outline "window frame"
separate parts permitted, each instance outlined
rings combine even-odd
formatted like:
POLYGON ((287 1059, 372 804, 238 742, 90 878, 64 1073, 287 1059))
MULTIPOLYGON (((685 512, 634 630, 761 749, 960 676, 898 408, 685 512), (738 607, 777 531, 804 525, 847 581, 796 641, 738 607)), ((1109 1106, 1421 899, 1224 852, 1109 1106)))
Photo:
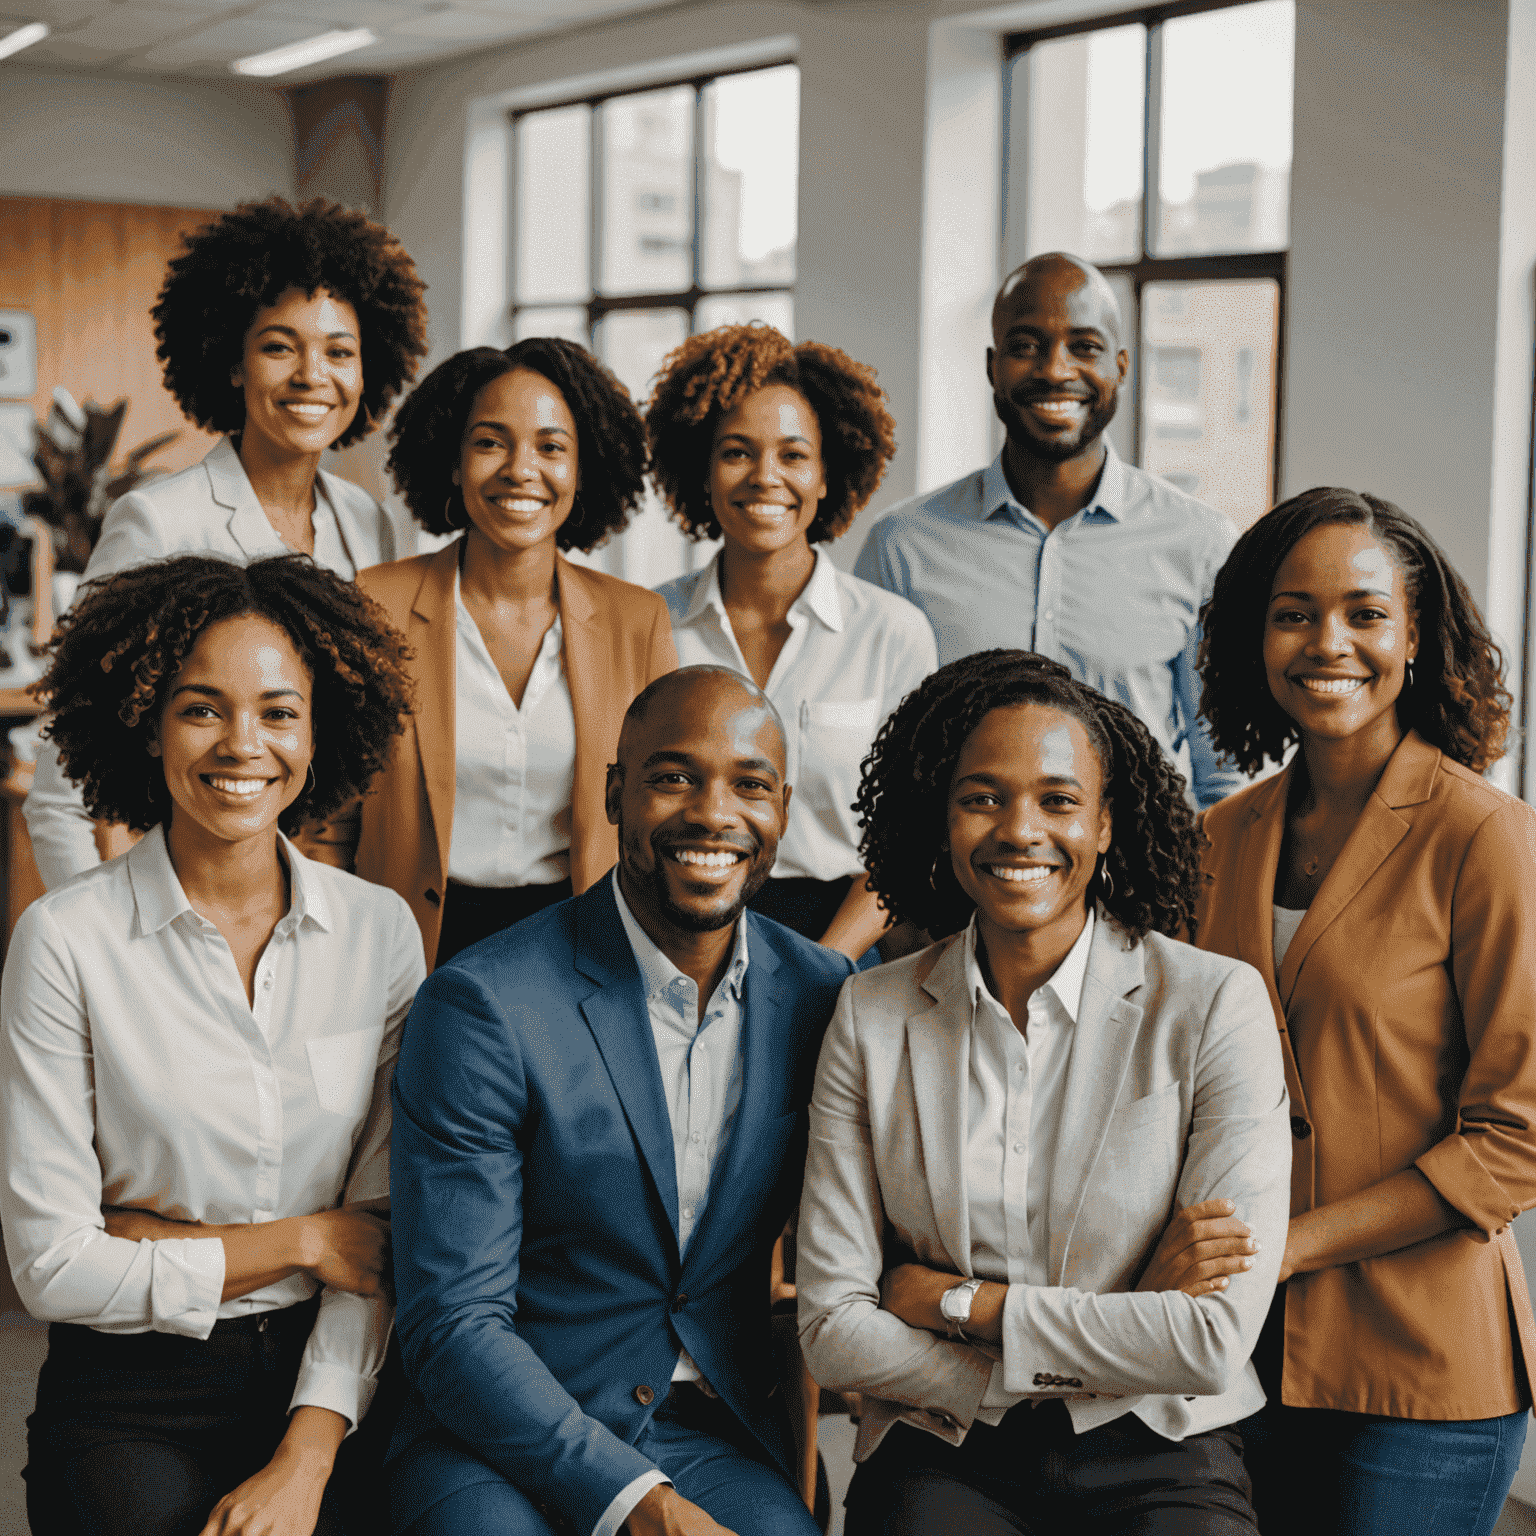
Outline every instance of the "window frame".
POLYGON ((708 286, 703 285, 703 219, 705 212, 704 94, 706 87, 722 79, 799 64, 797 57, 790 55, 698 73, 662 77, 642 85, 626 85, 514 109, 506 115, 512 137, 511 164, 513 227, 507 253, 508 317, 515 335, 520 316, 526 312, 585 309, 587 346, 596 353, 598 325, 609 314, 637 310, 684 309, 690 335, 694 334, 696 310, 701 300, 717 297, 749 297, 761 294, 794 294, 799 273, 797 256, 795 280, 785 283, 708 286), (691 171, 690 285, 682 289, 608 295, 598 292, 603 236, 602 106, 611 101, 685 87, 693 88, 691 171), (518 300, 516 197, 517 160, 516 135, 524 117, 578 106, 589 107, 588 212, 588 299, 524 303, 518 300))
MULTIPOLYGON (((1143 360, 1142 293, 1148 283, 1175 281, 1234 281, 1272 278, 1277 286, 1274 422, 1271 492, 1275 501, 1281 497, 1289 248, 1264 251, 1157 256, 1152 253, 1160 207, 1162 27, 1168 20, 1214 11, 1239 9, 1258 0, 1172 0, 1162 4, 1135 7, 1107 14, 1004 34, 1003 43, 1004 96, 1010 113, 1014 110, 1010 85, 1017 61, 1036 44, 1139 23, 1146 28, 1140 249, 1136 260, 1096 264, 1106 277, 1128 279, 1132 291, 1131 313, 1123 317, 1135 344, 1129 401, 1134 461, 1139 465, 1143 457, 1143 411, 1147 371, 1143 360)), ((1011 135, 1005 132, 1002 206, 1004 210, 1003 250, 1005 262, 1009 232, 1005 220, 1012 207, 1009 192, 1011 135)))

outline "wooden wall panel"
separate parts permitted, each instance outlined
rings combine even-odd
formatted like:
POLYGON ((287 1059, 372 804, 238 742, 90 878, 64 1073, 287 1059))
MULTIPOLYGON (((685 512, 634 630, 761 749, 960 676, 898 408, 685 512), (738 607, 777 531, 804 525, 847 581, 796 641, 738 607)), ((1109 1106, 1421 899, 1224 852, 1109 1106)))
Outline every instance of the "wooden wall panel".
POLYGON ((179 469, 199 461, 215 440, 186 421, 162 384, 149 311, 162 282, 167 261, 180 250, 180 234, 206 222, 218 211, 0 196, 0 307, 27 310, 35 316, 38 335, 38 392, 31 401, 36 415, 46 414, 54 385, 63 384, 76 398, 106 405, 125 395, 131 400, 116 458, 153 435, 175 428, 182 436, 150 461, 163 469, 179 469))

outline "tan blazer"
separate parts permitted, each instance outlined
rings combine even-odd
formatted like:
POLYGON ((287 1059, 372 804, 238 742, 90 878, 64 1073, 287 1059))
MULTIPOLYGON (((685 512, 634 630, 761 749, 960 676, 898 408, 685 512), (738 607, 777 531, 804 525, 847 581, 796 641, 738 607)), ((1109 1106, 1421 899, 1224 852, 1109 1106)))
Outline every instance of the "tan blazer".
MULTIPOLYGON (((415 653, 411 668, 417 691, 417 710, 363 803, 355 872, 402 894, 418 920, 430 966, 437 952, 455 798, 455 577, 460 540, 438 551, 375 567, 360 574, 358 584, 384 607, 415 653)), ((574 893, 583 892, 617 861, 617 838, 603 808, 606 766, 614 760, 620 726, 629 703, 649 682, 677 666, 668 613, 663 599, 644 589, 557 557, 556 584, 563 629, 563 653, 575 720, 576 758, 572 805, 570 865, 574 893)))
POLYGON ((1272 906, 1291 771, 1249 787, 1203 814, 1208 839, 1198 933, 1200 947, 1248 961, 1266 979, 1279 1029, 1293 1114, 1292 1215, 1340 1199, 1414 1166, 1473 1224, 1401 1251, 1292 1278, 1287 1287, 1283 1402, 1404 1418, 1473 1419, 1512 1413, 1531 1402, 1527 1381, 1536 1365, 1536 1327, 1510 1221, 1536 1200, 1536 812, 1504 794, 1410 732, 1396 750, 1364 812, 1291 942, 1277 982, 1273 956, 1272 906))
MULTIPOLYGON (((1233 1422, 1262 1407, 1263 1394, 1249 1360, 1268 1308, 1283 1249, 1291 1150, 1283 1074, 1262 984, 1250 968, 1153 934, 1135 943, 1101 916, 1093 934, 1063 1092, 1060 1138, 1050 1163, 1048 1285, 1011 1287, 1003 1314, 1005 1387, 1035 1397, 1098 1395, 1071 1405, 1080 1430, 1130 1411, 1174 1441, 1233 1422), (1131 1293, 1175 1208, 1221 1196, 1233 1199, 1262 1242, 1255 1267, 1219 1294, 1131 1293)), ((898 1418, 956 1444, 965 1437, 993 1373, 991 1353, 911 1327, 878 1306, 882 1272, 908 1255, 935 1269, 971 1275, 971 1239, 965 1182, 966 1096, 973 1002, 966 989, 963 935, 845 982, 822 1048, 811 1105, 808 1161, 798 1230, 797 1279, 802 1347, 811 1373, 826 1388, 866 1393, 855 1454, 862 1461, 898 1418)))

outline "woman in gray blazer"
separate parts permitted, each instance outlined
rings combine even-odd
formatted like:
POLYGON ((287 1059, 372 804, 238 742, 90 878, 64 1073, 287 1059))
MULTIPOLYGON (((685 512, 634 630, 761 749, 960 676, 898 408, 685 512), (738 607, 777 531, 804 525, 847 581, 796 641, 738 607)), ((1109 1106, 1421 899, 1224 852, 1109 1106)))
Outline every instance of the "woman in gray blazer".
MULTIPOLYGON (((296 207, 274 197, 238 207, 187 237, 184 252, 171 261, 153 313, 166 386, 191 421, 224 436, 199 464, 131 491, 109 509, 86 572, 87 581, 173 553, 211 553, 245 564, 256 558, 299 550, 346 578, 400 554, 389 516, 366 490, 319 469, 323 452, 358 442, 380 422, 426 350, 423 285, 409 256, 390 232, 357 211, 317 199, 296 207)), ((74 785, 62 776, 55 751, 45 742, 24 811, 41 875, 49 889, 127 844, 124 836, 97 838, 74 785)))
POLYGON ((800 1329, 807 1365, 822 1386, 865 1394, 848 1509, 850 1534, 1045 1530, 1161 1536, 1255 1531, 1236 1424, 1263 1399, 1249 1361, 1284 1245, 1291 1140, 1278 1044, 1263 982, 1247 964, 1202 953, 1172 936, 1189 930, 1199 871, 1184 782, 1132 714, 1032 653, 991 650, 941 668, 896 710, 877 738, 858 797, 870 878, 895 917, 946 937, 919 954, 849 979, 828 1030, 814 1088, 798 1254, 800 1329))

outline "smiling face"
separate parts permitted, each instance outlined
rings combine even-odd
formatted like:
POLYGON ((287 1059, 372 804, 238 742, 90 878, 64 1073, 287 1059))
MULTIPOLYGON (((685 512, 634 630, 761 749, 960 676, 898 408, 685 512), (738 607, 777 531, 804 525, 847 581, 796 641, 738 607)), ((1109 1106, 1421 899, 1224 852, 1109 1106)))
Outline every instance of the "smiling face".
POLYGON ((244 339, 242 360, 231 376, 232 383, 243 391, 245 406, 242 448, 261 445, 271 457, 285 458, 318 455, 346 431, 356 416, 363 387, 359 320, 353 306, 321 289, 311 296, 291 287, 272 305, 258 311, 244 339))
POLYGON ((727 543, 757 554, 768 554, 803 540, 828 490, 821 453, 821 436, 817 415, 805 397, 787 384, 770 384, 754 392, 719 422, 711 455, 709 484, 712 508, 727 543))
POLYGON ((1094 447, 1115 413, 1118 389, 1127 372, 1128 355, 1119 345, 1117 317, 1109 294, 1078 267, 1063 261, 1042 265, 997 301, 993 316, 993 346, 987 353, 988 375, 993 387, 995 409, 1014 447, 1033 457, 1060 463, 1094 447))
POLYGON ((247 614, 216 622, 202 633, 168 690, 150 751, 161 759, 173 807, 169 833, 173 840, 189 834, 232 843, 272 833, 280 815, 303 791, 313 753, 311 713, 313 678, 285 632, 265 617, 247 614))
POLYGON ((479 391, 472 406, 453 479, 460 489, 473 532, 507 553, 518 553, 552 541, 573 510, 579 485, 578 437, 575 420, 560 389, 540 374, 520 367, 493 380, 479 391))
POLYGON ((644 716, 627 720, 620 740, 617 764, 609 770, 607 805, 608 819, 619 827, 621 889, 645 927, 707 933, 729 926, 771 873, 786 820, 791 790, 785 782, 784 744, 778 725, 758 700, 732 676, 711 670, 675 676, 679 682, 654 698, 644 716))
POLYGON ((948 800, 948 846, 955 878, 976 904, 982 936, 1030 933, 1069 949, 1086 917, 1088 888, 1099 856, 1109 848, 1112 830, 1111 808, 1103 798, 1103 769, 1086 730, 1077 718, 1043 704, 1028 703, 991 710, 965 742, 956 765, 948 800))
POLYGON ((1266 617, 1262 650, 1271 695, 1305 735, 1335 742, 1365 734, 1380 737, 1380 748, 1389 752, 1401 734, 1395 707, 1405 681, 1405 664, 1418 653, 1418 633, 1399 563, 1374 531, 1363 524, 1324 524, 1309 531, 1291 550, 1276 575, 1266 617))

